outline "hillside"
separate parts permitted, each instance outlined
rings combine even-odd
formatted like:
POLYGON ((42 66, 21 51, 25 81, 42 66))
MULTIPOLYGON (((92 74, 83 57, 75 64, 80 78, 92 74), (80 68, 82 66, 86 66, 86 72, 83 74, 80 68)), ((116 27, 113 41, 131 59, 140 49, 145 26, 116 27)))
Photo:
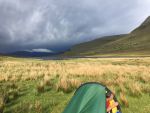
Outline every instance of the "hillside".
POLYGON ((63 55, 70 56, 80 56, 97 55, 150 55, 150 32, 150 17, 148 17, 141 25, 130 33, 125 35, 110 36, 97 39, 92 41, 79 44, 72 47, 70 51, 68 51, 63 55))

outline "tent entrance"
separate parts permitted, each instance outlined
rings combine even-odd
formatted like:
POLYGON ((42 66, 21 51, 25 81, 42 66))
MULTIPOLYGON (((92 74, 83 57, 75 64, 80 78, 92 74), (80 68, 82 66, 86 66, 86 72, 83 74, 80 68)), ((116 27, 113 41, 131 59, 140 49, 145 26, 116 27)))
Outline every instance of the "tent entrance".
POLYGON ((98 83, 86 83, 82 85, 76 90, 76 91, 74 95, 65 109, 63 113, 106 113, 106 91, 111 91, 103 85, 102 85, 98 83))

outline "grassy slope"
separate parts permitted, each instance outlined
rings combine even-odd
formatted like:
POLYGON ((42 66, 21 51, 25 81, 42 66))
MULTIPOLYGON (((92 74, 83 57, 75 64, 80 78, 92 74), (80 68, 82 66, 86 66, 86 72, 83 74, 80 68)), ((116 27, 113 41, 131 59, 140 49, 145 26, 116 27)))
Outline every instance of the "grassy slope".
POLYGON ((117 40, 122 37, 126 35, 115 35, 117 36, 112 36, 104 37, 88 42, 79 44, 75 46, 71 49, 71 51, 65 53, 65 55, 80 55, 91 54, 95 54, 98 50, 99 52, 99 49, 104 47, 104 45, 112 42, 117 40))
POLYGON ((150 17, 148 17, 142 25, 129 34, 125 35, 115 36, 107 37, 106 39, 104 38, 100 39, 102 38, 93 41, 77 45, 72 48, 71 51, 66 52, 65 55, 150 55, 150 32, 150 17))

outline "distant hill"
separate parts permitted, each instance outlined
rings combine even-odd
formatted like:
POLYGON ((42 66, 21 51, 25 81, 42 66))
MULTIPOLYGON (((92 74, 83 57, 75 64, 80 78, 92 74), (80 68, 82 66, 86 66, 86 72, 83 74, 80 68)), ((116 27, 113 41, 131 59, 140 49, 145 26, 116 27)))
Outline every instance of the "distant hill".
POLYGON ((19 57, 41 57, 52 56, 60 54, 61 53, 56 53, 42 52, 36 52, 22 51, 16 51, 18 52, 9 53, 4 55, 10 56, 19 57))
POLYGON ((70 51, 65 52, 64 56, 83 56, 100 55, 136 55, 150 55, 150 17, 148 17, 141 25, 130 33, 125 35, 120 35, 104 37, 88 42, 83 43, 73 46, 70 50, 70 51))
POLYGON ((2 53, 0 53, 0 57, 5 56, 3 57, 8 56, 6 54, 2 53))

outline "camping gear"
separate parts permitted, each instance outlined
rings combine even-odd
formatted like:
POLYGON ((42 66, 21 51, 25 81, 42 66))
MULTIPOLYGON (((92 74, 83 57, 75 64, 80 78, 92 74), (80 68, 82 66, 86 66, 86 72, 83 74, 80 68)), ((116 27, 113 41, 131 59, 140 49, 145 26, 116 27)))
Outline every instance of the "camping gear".
MULTIPOLYGON (((67 106, 66 107, 63 113, 106 113, 107 109, 106 111, 106 92, 111 92, 107 87, 99 83, 91 82, 90 83, 86 83, 81 85, 76 91, 74 95, 67 106)), ((116 113, 118 112, 121 113, 120 105, 119 107, 118 105, 116 113)), ((117 101, 117 100, 115 96, 114 99, 116 103, 117 101)))

